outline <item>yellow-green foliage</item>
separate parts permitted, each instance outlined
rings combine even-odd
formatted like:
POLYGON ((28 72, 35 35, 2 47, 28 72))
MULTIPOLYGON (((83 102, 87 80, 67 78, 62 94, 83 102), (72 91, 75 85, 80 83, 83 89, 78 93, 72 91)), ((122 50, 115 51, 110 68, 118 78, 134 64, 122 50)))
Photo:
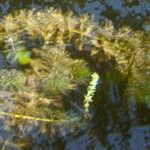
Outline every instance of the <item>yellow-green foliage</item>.
POLYGON ((128 92, 126 96, 129 96, 130 91, 135 91, 130 93, 134 93, 135 99, 141 101, 146 101, 145 97, 149 97, 150 86, 149 82, 150 78, 150 68, 149 70, 150 64, 150 59, 149 57, 150 49, 148 45, 150 44, 149 35, 145 35, 140 31, 133 31, 127 27, 124 27, 118 30, 118 31, 114 29, 114 27, 110 24, 106 24, 103 28, 98 35, 98 38, 95 38, 95 40, 93 40, 93 44, 94 44, 96 48, 94 48, 92 52, 94 57, 98 57, 99 61, 103 60, 100 55, 102 51, 107 54, 106 55, 108 60, 113 57, 117 63, 115 69, 119 70, 123 75, 128 77, 128 83, 127 90, 128 92))
POLYGON ((17 49, 14 51, 10 50, 9 55, 8 53, 7 58, 11 60, 11 63, 13 63, 17 62, 22 65, 26 65, 30 63, 30 53, 28 51, 21 49, 17 49))
MULTIPOLYGON (((66 119, 66 113, 64 109, 63 104, 62 98, 66 91, 74 89, 78 83, 85 83, 90 76, 91 72, 85 61, 71 58, 65 46, 71 42, 76 42, 70 34, 67 28, 64 32, 65 27, 72 25, 71 21, 73 21, 73 15, 68 14, 68 18, 60 12, 55 10, 52 10, 41 12, 36 13, 33 11, 22 10, 13 14, 7 15, 2 20, 0 33, 3 37, 1 41, 2 45, 1 52, 5 57, 7 64, 8 69, 5 70, 5 76, 3 76, 3 70, 0 70, 1 74, 0 86, 0 90, 4 90, 12 92, 12 100, 14 105, 12 105, 11 111, 7 112, 5 108, 8 106, 10 101, 6 101, 3 99, 1 99, 1 113, 7 118, 5 123, 9 126, 17 125, 21 130, 24 128, 24 125, 34 126, 35 124, 41 127, 41 131, 46 131, 52 132, 47 127, 48 122, 44 120, 54 120, 54 123, 59 122, 66 119), (16 65, 16 69, 12 69, 12 65, 16 65), (42 124, 40 120, 43 120, 42 124), (67 22, 71 25, 66 24, 67 22)), ((75 18, 74 23, 77 24, 77 20, 75 18)), ((52 134, 55 132, 53 128, 53 132, 52 134)))
POLYGON ((85 40, 85 35, 89 35, 93 28, 94 23, 90 21, 90 18, 86 15, 84 15, 80 18, 75 17, 70 11, 68 14, 64 14, 60 12, 62 11, 52 9, 41 12, 38 12, 22 10, 18 12, 15 13, 15 17, 14 15, 6 15, 4 23, 6 27, 6 31, 5 31, 7 39, 12 37, 13 35, 13 40, 16 41, 21 41, 21 36, 23 36, 23 31, 28 33, 28 38, 33 40, 41 36, 44 40, 45 44, 61 44, 59 45, 73 44, 80 49, 82 49, 82 45, 84 40, 85 40))
POLYGON ((87 89, 87 93, 84 97, 84 103, 85 111, 88 112, 89 110, 90 102, 94 101, 92 99, 96 90, 96 87, 98 83, 99 77, 100 76, 96 73, 94 73, 91 75, 92 79, 87 89))
MULTIPOLYGON (((84 60, 71 58, 68 51, 73 51, 73 49, 80 53, 80 51, 91 52, 91 57, 99 66, 113 59, 112 67, 122 75, 128 78, 126 88, 128 93, 124 94, 128 97, 134 95, 135 99, 143 101, 148 99, 150 89, 149 84, 149 74, 150 76, 149 65, 150 37, 139 31, 133 31, 127 27, 116 30, 110 22, 100 26, 95 23, 87 14, 80 17, 75 16, 71 12, 64 14, 58 10, 51 9, 37 12, 30 10, 21 10, 5 16, 2 20, 0 26, 0 45, 1 51, 6 57, 6 61, 16 64, 15 73, 19 67, 21 73, 25 75, 21 78, 13 77, 9 80, 10 76, 8 70, 8 77, 6 74, 6 80, 0 80, 1 90, 5 87, 12 90, 15 86, 17 92, 13 95, 15 104, 12 110, 12 114, 21 114, 28 116, 47 118, 65 119, 66 115, 63 107, 62 96, 66 91, 74 88, 79 83, 85 83, 91 74, 90 70, 84 60), (25 90, 22 92, 21 90, 23 86, 25 90), (8 80, 12 82, 7 84, 8 80)), ((98 77, 95 78, 93 86, 87 91, 93 91, 85 97, 85 106, 88 110, 88 104, 92 97, 95 90, 98 77)), ((26 122, 16 118, 11 123, 9 120, 9 124, 14 124, 19 122, 20 127, 26 122)), ((45 130, 47 125, 43 123, 42 125, 45 130)), ((111 76, 110 72, 108 72, 109 75, 111 79, 111 76)), ((11 66, 8 65, 11 71, 11 66)))
POLYGON ((26 83, 27 77, 23 72, 15 70, 15 69, 8 70, 6 69, 1 69, 0 72, 0 89, 4 91, 6 90, 7 91, 11 91, 24 90, 25 85, 26 83))

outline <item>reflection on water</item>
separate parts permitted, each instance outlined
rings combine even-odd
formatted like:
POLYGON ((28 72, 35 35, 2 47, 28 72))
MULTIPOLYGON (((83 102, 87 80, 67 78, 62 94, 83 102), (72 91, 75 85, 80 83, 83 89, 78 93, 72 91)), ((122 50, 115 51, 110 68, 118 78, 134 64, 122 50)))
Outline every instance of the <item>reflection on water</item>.
MULTIPOLYGON (((119 94, 117 94, 117 85, 113 84, 111 88, 106 91, 106 93, 111 91, 112 93, 111 97, 107 98, 104 95, 105 99, 103 101, 99 101, 100 96, 99 91, 96 93, 94 105, 95 111, 93 114, 94 118, 91 122, 90 129, 77 137, 76 138, 71 135, 67 136, 63 136, 55 140, 57 142, 52 142, 46 135, 42 134, 43 135, 34 134, 36 130, 31 134, 33 139, 35 140, 35 146, 29 146, 30 148, 35 150, 39 150, 39 146, 42 149, 52 149, 81 150, 89 150, 87 149, 102 150, 108 149, 115 150, 145 150, 150 148, 150 129, 149 122, 150 124, 149 113, 150 109, 149 105, 145 104, 136 104, 134 99, 129 102, 123 101, 119 98, 119 94)), ((39 1, 31 0, 23 1, 25 0, 7 0, 0 2, 0 9, 1 15, 5 15, 9 12, 16 10, 14 9, 27 8, 42 9, 51 6, 60 8, 64 10, 70 9, 74 10, 78 14, 86 13, 86 12, 93 15, 96 21, 100 23, 102 19, 109 19, 114 23, 116 27, 125 26, 129 26, 135 29, 141 29, 143 25, 146 31, 148 27, 144 24, 150 14, 150 2, 147 0, 129 0, 129 2, 126 0, 71 0, 44 0, 40 2, 39 1)), ((0 130, 0 143, 6 139, 11 138, 11 134, 4 132, 2 127, 0 130)), ((4 68, 3 58, 0 54, 0 68, 4 68)), ((9 150, 10 149, 15 146, 10 146, 9 150)))

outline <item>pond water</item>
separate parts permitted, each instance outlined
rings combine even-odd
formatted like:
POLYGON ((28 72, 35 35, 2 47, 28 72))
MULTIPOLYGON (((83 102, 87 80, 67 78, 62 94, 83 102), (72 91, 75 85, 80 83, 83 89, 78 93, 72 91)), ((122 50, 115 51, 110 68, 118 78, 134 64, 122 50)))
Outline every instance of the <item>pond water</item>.
MULTIPOLYGON (((63 135, 54 142, 49 142, 50 139, 45 135, 39 136, 38 140, 36 145, 30 146, 30 149, 37 150, 100 150, 104 150, 108 149, 113 150, 146 150, 150 149, 150 103, 144 104, 137 104, 133 99, 129 102, 125 101, 121 101, 119 95, 116 91, 118 85, 113 85, 112 96, 109 101, 105 100, 100 102, 98 101, 100 95, 96 93, 94 106, 95 110, 93 114, 94 115, 93 119, 88 127, 75 137, 71 136, 72 135, 67 136, 63 135)), ((15 10, 23 8, 40 10, 45 9, 49 7, 54 7, 62 9, 64 11, 69 10, 73 10, 76 14, 81 15, 84 13, 88 13, 93 15, 95 21, 100 23, 104 20, 108 20, 112 21, 116 28, 124 26, 128 26, 134 30, 143 30, 143 27, 150 24, 150 0, 127 0, 107 0, 41 0, 4 0, 0 2, 0 12, 1 16, 3 16, 14 11, 15 10)), ((0 141, 8 138, 11 135, 2 128, 0 128, 0 141)), ((0 68, 4 68, 3 58, 0 54, 0 68)), ((22 149, 20 148, 16 148, 11 145, 7 149, 22 149)), ((37 131, 33 131, 33 138, 35 133, 37 131)), ((36 136, 34 140, 37 140, 36 136)))

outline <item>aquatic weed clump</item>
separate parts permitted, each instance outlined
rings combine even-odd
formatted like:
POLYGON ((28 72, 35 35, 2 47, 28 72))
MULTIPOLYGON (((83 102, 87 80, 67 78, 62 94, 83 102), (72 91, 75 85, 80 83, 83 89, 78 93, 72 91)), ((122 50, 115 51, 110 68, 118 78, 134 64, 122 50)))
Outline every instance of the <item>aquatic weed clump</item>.
POLYGON ((145 34, 141 31, 132 31, 130 28, 126 27, 121 28, 117 30, 113 27, 111 23, 106 23, 108 24, 103 25, 101 29, 99 29, 97 36, 92 42, 94 46, 93 50, 92 51, 92 56, 100 62, 106 62, 110 61, 113 67, 112 66, 110 71, 106 72, 107 76, 109 73, 111 78, 111 76, 114 78, 115 82, 121 82, 119 81, 121 78, 122 82, 126 80, 126 85, 124 85, 126 89, 126 93, 124 93, 126 97, 129 97, 134 95, 136 101, 139 102, 146 102, 149 95, 149 91, 150 87, 148 83, 150 78, 149 77, 150 72, 149 68, 150 64, 149 57, 149 39, 150 39, 148 34, 145 34), (117 71, 119 71, 120 72, 120 76, 116 75, 117 71))
MULTIPOLYGON (((111 81, 118 83, 127 83, 124 86, 124 93, 120 93, 129 99, 134 96, 138 102, 144 102, 148 100, 150 87, 148 83, 149 79, 149 36, 144 34, 142 31, 133 31, 127 27, 120 28, 119 30, 115 29, 112 23, 105 23, 101 25, 96 24, 89 15, 76 16, 71 12, 63 14, 60 10, 50 9, 45 11, 21 10, 7 15, 1 20, 0 29, 0 53, 3 54, 6 63, 5 68, 0 70, 1 74, 0 89, 11 93, 12 101, 4 101, 4 97, 1 98, 1 107, 5 108, 9 102, 13 103, 13 108, 10 112, 8 109, 2 109, 1 116, 5 117, 6 123, 8 127, 17 127, 19 131, 23 132, 30 131, 36 126, 42 132, 48 133, 50 136, 55 135, 57 126, 50 124, 53 123, 60 124, 68 120, 63 100, 65 94, 72 90, 76 89, 79 84, 88 84, 91 75, 91 71, 84 54, 90 58, 95 66, 92 69, 97 71, 103 80, 107 83, 111 81), (80 57, 72 57, 76 54, 80 57), (3 72, 5 72, 5 76, 3 76, 3 72)), ((87 93, 91 93, 85 97, 85 99, 83 107, 86 111, 89 106, 89 102, 94 95, 98 79, 97 76, 95 82, 92 86, 92 88, 87 88, 87 93)), ((101 88, 103 88, 103 81, 102 84, 101 88)), ((103 99, 103 96, 98 99, 103 99)))
POLYGON ((15 91, 13 92, 20 90, 24 91, 22 90, 24 90, 27 78, 27 77, 23 72, 13 69, 9 70, 5 69, 1 69, 0 72, 0 89, 3 91, 15 91))
POLYGON ((55 31, 61 26, 60 22, 56 22, 56 15, 64 16, 59 12, 53 11, 39 12, 35 13, 34 11, 21 10, 21 11, 14 14, 7 15, 2 21, 2 29, 0 34, 3 38, 1 44, 1 53, 5 58, 6 65, 5 68, 0 70, 1 73, 0 90, 11 93, 11 101, 6 101, 2 96, 1 101, 1 110, 0 114, 1 118, 5 120, 5 126, 8 128, 6 129, 17 130, 21 137, 22 132, 24 137, 28 137, 28 136, 34 128, 38 128, 41 133, 46 133, 50 136, 54 136, 59 130, 59 124, 64 124, 71 121, 67 119, 68 117, 67 113, 64 108, 63 99, 65 93, 76 88, 79 83, 85 84, 89 79, 91 72, 86 62, 82 59, 79 60, 71 58, 69 53, 67 51, 65 43, 61 44, 53 39, 57 37, 55 31), (6 109, 8 104, 10 106, 9 102, 14 104, 10 110, 6 109), (54 35, 46 35, 50 33, 54 35), (56 27, 58 23, 59 27, 56 27), (83 73, 80 73, 82 69, 83 73), (51 27, 53 29, 50 31, 51 27), (80 66, 80 69, 77 68, 80 66))

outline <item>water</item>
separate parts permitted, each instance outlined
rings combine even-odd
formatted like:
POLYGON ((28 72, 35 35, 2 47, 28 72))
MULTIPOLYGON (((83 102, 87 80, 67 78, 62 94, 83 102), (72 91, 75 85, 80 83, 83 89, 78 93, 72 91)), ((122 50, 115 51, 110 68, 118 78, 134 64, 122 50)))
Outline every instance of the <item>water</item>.
MULTIPOLYGON (((146 150, 150 149, 150 121, 149 117, 150 113, 150 109, 149 104, 137 104, 133 98, 130 102, 121 100, 117 91, 118 87, 113 82, 112 85, 106 92, 110 92, 109 102, 106 98, 105 100, 99 102, 99 95, 97 91, 94 104, 95 111, 93 114, 94 118, 91 122, 89 128, 86 129, 87 131, 82 132, 75 137, 71 135, 69 136, 63 135, 54 142, 50 141, 50 139, 47 139, 46 135, 41 135, 36 142, 37 144, 30 146, 30 149, 37 150, 41 149, 58 150, 62 149, 69 150, 104 150, 108 149, 113 150, 146 150)), ((93 15, 95 21, 100 23, 104 20, 109 20, 113 22, 116 28, 124 26, 129 26, 134 29, 142 30, 143 25, 145 29, 149 28, 144 25, 149 21, 150 17, 150 2, 147 0, 130 0, 130 3, 125 2, 125 0, 60 0, 46 0, 40 1, 32 0, 23 1, 25 0, 6 0, 0 2, 0 10, 1 16, 3 16, 10 12, 13 12, 14 10, 22 8, 35 9, 39 10, 40 9, 51 7, 51 6, 62 9, 64 11, 72 9, 76 13, 80 15, 84 13, 88 13, 93 15)), ((0 139, 6 139, 11 136, 0 129, 0 139)), ((2 63, 3 58, 0 54, 0 68, 4 68, 4 64, 2 63)), ((13 149, 13 146, 11 146, 7 149, 13 149)), ((19 147, 14 149, 20 149, 19 147)), ((34 138, 37 140, 37 137, 34 138)))

